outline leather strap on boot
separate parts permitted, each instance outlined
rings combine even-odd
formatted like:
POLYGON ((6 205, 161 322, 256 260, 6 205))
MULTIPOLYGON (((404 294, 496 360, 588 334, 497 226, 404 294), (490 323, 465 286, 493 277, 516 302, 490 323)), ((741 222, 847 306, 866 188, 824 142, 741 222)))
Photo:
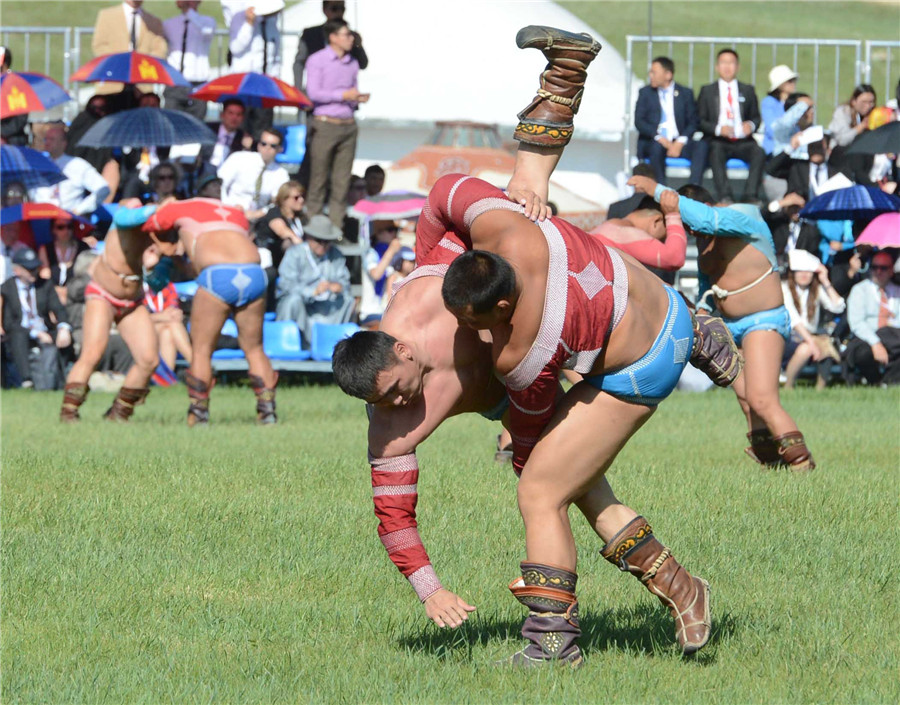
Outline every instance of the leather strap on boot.
POLYGON ((127 422, 134 412, 134 407, 143 403, 150 391, 148 387, 142 388, 134 388, 122 387, 115 399, 112 405, 105 414, 104 418, 111 421, 116 421, 127 422))
POLYGON ((624 571, 634 574, 669 610, 675 621, 676 636, 684 655, 691 655, 704 646, 709 639, 711 628, 709 601, 709 585, 704 579, 690 575, 655 537, 650 526, 643 517, 637 517, 619 532, 602 550, 603 557, 624 571))
POLYGON ((89 386, 85 383, 66 383, 64 390, 64 396, 60 412, 60 422, 75 422, 80 421, 79 408, 85 401, 89 391, 89 386))
POLYGON ((756 429, 746 434, 751 445, 744 450, 750 457, 758 463, 770 467, 779 467, 782 463, 782 459, 779 453, 779 448, 778 443, 773 437, 768 429, 756 429))
POLYGON ((578 618, 578 605, 575 593, 577 575, 570 571, 541 564, 522 562, 522 576, 513 581, 509 587, 516 599, 530 609, 522 627, 522 636, 530 642, 526 647, 509 658, 505 663, 517 666, 528 666, 541 665, 550 662, 564 663, 574 668, 580 666, 583 659, 577 640, 581 633, 578 618))
POLYGON ((517 115, 519 122, 514 131, 514 139, 530 144, 548 147, 564 147, 570 140, 574 131, 573 118, 580 106, 588 67, 601 49, 601 45, 586 33, 577 34, 545 26, 528 26, 518 32, 516 39, 518 48, 539 48, 548 60, 548 64, 540 76, 540 87, 531 103, 517 115))
POLYGON ((185 382, 188 388, 188 392, 190 403, 187 416, 187 424, 190 428, 196 425, 206 425, 209 421, 209 398, 210 392, 215 384, 215 378, 209 384, 189 372, 185 375, 185 382))
POLYGON ((776 444, 778 455, 782 463, 786 464, 792 471, 804 471, 813 470, 816 466, 801 432, 797 431, 784 434, 774 438, 772 443, 776 444))
POLYGON ((721 387, 729 387, 741 373, 744 363, 744 359, 729 330, 721 318, 710 316, 699 311, 692 314, 694 341, 690 362, 695 367, 705 373, 714 384, 721 387))
POLYGON ((275 398, 278 379, 278 374, 276 371, 275 376, 275 381, 272 387, 266 387, 263 378, 255 375, 249 375, 250 382, 257 398, 257 420, 259 424, 277 424, 276 405, 275 398))

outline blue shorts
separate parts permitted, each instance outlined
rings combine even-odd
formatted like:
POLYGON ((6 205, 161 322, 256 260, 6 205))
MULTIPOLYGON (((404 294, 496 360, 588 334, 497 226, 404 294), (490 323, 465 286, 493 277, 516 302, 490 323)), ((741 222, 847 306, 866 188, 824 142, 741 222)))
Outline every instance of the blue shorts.
POLYGON ((772 330, 777 332, 786 340, 790 339, 791 329, 790 317, 787 308, 783 305, 776 308, 751 314, 737 318, 721 317, 734 338, 736 345, 741 346, 743 338, 750 332, 764 330, 772 330))
POLYGON ((230 306, 241 307, 255 300, 266 293, 268 280, 264 269, 258 264, 225 264, 210 266, 202 270, 197 278, 197 285, 230 306))
POLYGON ((625 401, 654 406, 658 404, 674 390, 684 368, 689 360, 693 345, 693 326, 689 309, 672 287, 665 286, 669 301, 667 316, 662 328, 651 348, 641 359, 615 372, 585 377, 585 381, 597 388, 625 401))

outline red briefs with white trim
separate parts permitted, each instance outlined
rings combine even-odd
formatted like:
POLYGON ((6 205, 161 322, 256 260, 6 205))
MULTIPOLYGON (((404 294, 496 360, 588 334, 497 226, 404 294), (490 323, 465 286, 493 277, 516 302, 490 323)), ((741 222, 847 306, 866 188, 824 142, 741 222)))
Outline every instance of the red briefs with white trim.
POLYGON ((139 293, 140 298, 136 300, 121 299, 113 295, 92 279, 86 287, 84 293, 85 299, 95 298, 104 300, 111 305, 114 311, 114 320, 117 322, 137 307, 143 299, 143 289, 139 293))

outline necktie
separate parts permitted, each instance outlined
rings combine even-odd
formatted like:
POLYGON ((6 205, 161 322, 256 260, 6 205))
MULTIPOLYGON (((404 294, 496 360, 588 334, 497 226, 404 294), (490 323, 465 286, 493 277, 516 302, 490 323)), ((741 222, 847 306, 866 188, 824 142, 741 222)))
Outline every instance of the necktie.
POLYGON ((263 43, 263 64, 262 73, 266 75, 267 71, 267 17, 263 17, 261 23, 261 31, 263 43))
POLYGON ((189 20, 186 16, 184 27, 182 41, 182 49, 180 65, 180 72, 183 73, 185 66, 185 58, 187 47, 188 28, 189 24, 189 20))
POLYGON ((266 170, 266 165, 263 165, 262 170, 260 171, 255 184, 255 193, 254 198, 256 202, 255 207, 259 208, 261 204, 260 202, 262 185, 263 183, 263 177, 266 170))
POLYGON ((137 48, 137 12, 132 12, 131 33, 131 50, 136 52, 137 48))
POLYGON ((880 301, 878 319, 878 328, 880 329, 889 325, 891 314, 888 297, 884 289, 882 289, 880 293, 880 301))

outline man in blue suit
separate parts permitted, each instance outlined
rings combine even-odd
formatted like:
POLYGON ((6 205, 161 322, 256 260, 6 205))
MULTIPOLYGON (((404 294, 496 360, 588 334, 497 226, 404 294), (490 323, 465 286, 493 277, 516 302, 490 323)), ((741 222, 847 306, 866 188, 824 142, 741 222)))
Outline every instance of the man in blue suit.
POLYGON ((691 160, 690 183, 701 186, 708 153, 708 142, 693 140, 693 135, 699 128, 699 120, 692 89, 674 82, 675 63, 669 58, 661 56, 653 59, 649 72, 649 84, 639 91, 635 114, 635 126, 639 133, 637 152, 639 159, 649 159, 657 182, 665 184, 666 157, 683 157, 691 160))

